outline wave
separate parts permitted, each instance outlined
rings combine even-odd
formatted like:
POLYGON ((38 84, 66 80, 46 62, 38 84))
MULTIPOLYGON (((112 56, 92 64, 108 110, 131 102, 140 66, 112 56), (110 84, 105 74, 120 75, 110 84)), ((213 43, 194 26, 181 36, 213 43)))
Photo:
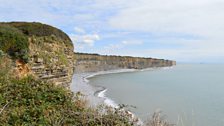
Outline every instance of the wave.
MULTIPOLYGON (((98 91, 97 96, 98 97, 104 99, 104 104, 110 107, 115 108, 119 108, 119 106, 116 102, 111 99, 107 97, 106 96, 107 89, 105 87, 104 90, 98 91)), ((140 126, 141 125, 143 125, 143 123, 140 118, 136 117, 136 115, 130 111, 123 109, 120 110, 123 111, 125 113, 127 114, 125 115, 129 115, 133 121, 137 118, 138 118, 138 122, 136 124, 140 126)))
POLYGON ((102 90, 99 92, 98 93, 97 97, 104 99, 104 103, 108 106, 115 108, 118 108, 119 107, 117 103, 111 99, 107 97, 106 96, 107 89, 105 88, 106 89, 102 90))

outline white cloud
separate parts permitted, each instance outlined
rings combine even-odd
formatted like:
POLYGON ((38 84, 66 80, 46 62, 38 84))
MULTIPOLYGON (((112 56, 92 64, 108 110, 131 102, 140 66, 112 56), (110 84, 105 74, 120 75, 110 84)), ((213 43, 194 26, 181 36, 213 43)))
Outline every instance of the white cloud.
POLYGON ((110 44, 107 45, 102 48, 95 50, 97 53, 110 55, 113 54, 117 54, 122 55, 122 53, 119 54, 120 50, 126 50, 128 49, 127 46, 135 45, 139 45, 143 44, 143 42, 139 40, 130 40, 128 41, 122 41, 118 43, 110 44))
POLYGON ((75 48, 82 49, 86 47, 93 47, 96 41, 100 40, 100 38, 98 34, 94 34, 80 35, 71 34, 70 37, 75 45, 76 45, 75 48))
POLYGON ((213 35, 219 33, 223 33, 224 23, 223 24, 224 17, 222 13, 224 12, 223 6, 219 6, 224 4, 222 0, 198 0, 196 3, 195 0, 187 0, 189 1, 181 0, 171 0, 168 2, 165 0, 140 0, 139 4, 121 10, 117 15, 113 17, 109 20, 109 24, 116 28, 130 30, 138 31, 157 32, 179 32, 200 35, 213 35))
POLYGON ((83 29, 78 27, 75 27, 74 30, 76 33, 85 34, 87 32, 83 29))
POLYGON ((110 44, 105 46, 101 48, 99 48, 93 51, 96 51, 94 52, 101 54, 108 55, 117 54, 114 52, 118 52, 118 51, 123 49, 124 47, 124 45, 120 43, 116 44, 110 44))
POLYGON ((132 40, 128 41, 122 41, 122 44, 127 45, 142 45, 144 43, 142 41, 136 40, 132 40))
MULTIPOLYGON (((223 0, 183 0, 169 0, 171 1, 163 0, 139 0, 137 4, 123 9, 114 16, 113 16, 108 20, 108 24, 117 29, 124 30, 139 32, 146 32, 156 35, 162 34, 167 35, 171 33, 174 35, 171 42, 169 39, 165 40, 164 38, 157 38, 156 41, 160 41, 161 45, 161 49, 151 49, 149 54, 153 54, 156 56, 164 57, 168 57, 169 51, 178 60, 189 60, 197 59, 199 60, 204 58, 211 59, 214 57, 218 57, 223 58, 224 52, 224 41, 223 37, 224 31, 224 7, 223 9, 224 4, 223 0), (164 43, 168 44, 174 42, 180 45, 179 49, 173 48, 167 49, 166 47, 162 47, 164 43), (179 37, 175 38, 175 34, 185 34, 191 36, 195 36, 199 38, 193 39, 188 40, 188 37, 179 37)), ((137 52, 141 52, 141 50, 136 50, 137 52)))

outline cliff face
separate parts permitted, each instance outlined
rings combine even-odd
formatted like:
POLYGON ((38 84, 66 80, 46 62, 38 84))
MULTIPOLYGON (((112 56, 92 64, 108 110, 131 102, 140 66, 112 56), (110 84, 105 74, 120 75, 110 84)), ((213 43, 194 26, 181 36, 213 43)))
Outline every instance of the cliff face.
POLYGON ((72 78, 74 67, 74 58, 73 51, 74 47, 69 37, 65 33, 58 29, 51 26, 39 23, 15 22, 8 23, 0 23, 0 50, 9 55, 13 60, 13 69, 14 76, 21 78, 31 74, 38 78, 46 80, 54 83, 54 84, 62 86, 68 88, 72 78))
POLYGON ((64 41, 59 39, 58 39, 52 36, 53 37, 30 37, 29 40, 30 44, 29 47, 30 51, 29 55, 30 59, 29 63, 28 63, 33 74, 38 77, 52 82, 56 84, 56 85, 60 85, 64 87, 69 87, 69 84, 71 81, 74 69, 73 46, 68 46, 62 42, 64 41))
POLYGON ((76 64, 75 65, 75 71, 78 72, 91 72, 102 71, 118 69, 140 69, 158 67, 167 67, 171 66, 176 65, 176 62, 174 61, 161 59, 149 58, 134 57, 124 56, 109 56, 94 54, 75 53, 76 64))

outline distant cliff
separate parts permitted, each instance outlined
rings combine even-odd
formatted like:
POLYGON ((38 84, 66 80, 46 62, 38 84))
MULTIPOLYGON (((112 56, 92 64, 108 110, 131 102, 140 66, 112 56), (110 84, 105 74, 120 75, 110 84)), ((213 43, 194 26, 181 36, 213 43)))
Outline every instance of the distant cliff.
POLYGON ((9 23, 2 22, 0 25, 0 50, 10 56, 14 65, 14 72, 15 76, 19 77, 23 77, 32 74, 38 78, 53 82, 54 84, 63 86, 64 87, 69 87, 69 82, 70 84, 72 78, 74 65, 73 49, 74 49, 73 45, 69 37, 62 31, 54 27, 44 24, 34 22, 30 23, 26 22, 7 22, 9 23))
POLYGON ((149 58, 136 57, 124 56, 110 56, 94 54, 80 53, 75 53, 74 56, 76 61, 75 66, 75 71, 78 72, 91 72, 102 71, 118 69, 141 69, 157 67, 167 67, 171 66, 176 65, 176 62, 174 61, 161 59, 149 58))

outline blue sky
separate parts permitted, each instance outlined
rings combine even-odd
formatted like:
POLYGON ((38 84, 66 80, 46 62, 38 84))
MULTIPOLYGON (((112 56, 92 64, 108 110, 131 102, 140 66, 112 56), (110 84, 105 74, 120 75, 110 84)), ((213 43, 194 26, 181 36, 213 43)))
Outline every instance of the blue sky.
POLYGON ((67 33, 72 39, 75 46, 75 51, 82 52, 116 55, 125 55, 162 58, 175 60, 181 62, 224 62, 224 44, 223 40, 224 30, 224 0, 168 0, 87 0, 25 0, 21 1, 15 0, 0 0, 0 21, 32 21, 46 23, 58 27, 67 33))

